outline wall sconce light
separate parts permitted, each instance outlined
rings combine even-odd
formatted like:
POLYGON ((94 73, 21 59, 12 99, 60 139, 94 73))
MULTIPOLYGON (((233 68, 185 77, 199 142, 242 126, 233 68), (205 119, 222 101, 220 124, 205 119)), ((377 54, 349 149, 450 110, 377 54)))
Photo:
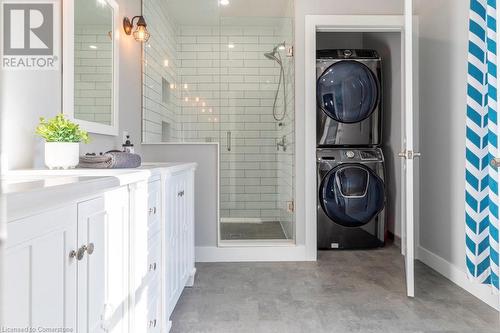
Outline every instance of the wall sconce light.
POLYGON ((136 24, 137 28, 136 29, 133 33, 133 35, 136 41, 141 42, 147 42, 150 37, 150 34, 147 29, 147 25, 145 20, 143 16, 139 16, 134 16, 131 20, 127 17, 124 17, 123 22, 123 26, 124 30, 127 35, 131 35, 134 25, 134 20, 137 19, 137 23, 136 24))

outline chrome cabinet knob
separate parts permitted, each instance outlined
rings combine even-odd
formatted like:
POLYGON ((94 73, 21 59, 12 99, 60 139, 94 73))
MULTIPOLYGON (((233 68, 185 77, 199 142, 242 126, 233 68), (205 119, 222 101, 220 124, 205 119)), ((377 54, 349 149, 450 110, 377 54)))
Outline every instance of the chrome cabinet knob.
POLYGON ((73 259, 73 258, 77 257, 77 251, 75 250, 71 250, 69 254, 69 258, 73 259))
POLYGON ((89 245, 88 245, 86 250, 88 251, 86 252, 90 255, 92 255, 94 251, 94 243, 89 243, 89 245))
POLYGON ((156 261, 155 263, 153 263, 149 265, 149 270, 151 271, 155 271, 157 267, 156 261))
POLYGON ((76 257, 78 261, 81 261, 82 260, 87 249, 87 247, 88 246, 84 245, 80 247, 77 252, 77 256, 76 257))
MULTIPOLYGON (((92 255, 95 249, 94 243, 90 243, 87 245, 82 245, 78 250, 75 255, 78 261, 81 261, 87 251, 88 255, 92 255)), ((70 253, 70 257, 72 254, 74 253, 70 253)))

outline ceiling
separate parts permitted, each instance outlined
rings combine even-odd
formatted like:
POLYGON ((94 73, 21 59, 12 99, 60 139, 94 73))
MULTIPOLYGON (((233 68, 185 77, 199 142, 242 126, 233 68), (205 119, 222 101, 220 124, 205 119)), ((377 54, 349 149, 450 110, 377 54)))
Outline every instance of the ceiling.
POLYGON ((177 24, 186 25, 218 25, 221 17, 289 17, 293 16, 293 0, 229 0, 229 5, 225 6, 219 5, 219 0, 164 0, 168 2, 168 7, 172 17, 177 24))

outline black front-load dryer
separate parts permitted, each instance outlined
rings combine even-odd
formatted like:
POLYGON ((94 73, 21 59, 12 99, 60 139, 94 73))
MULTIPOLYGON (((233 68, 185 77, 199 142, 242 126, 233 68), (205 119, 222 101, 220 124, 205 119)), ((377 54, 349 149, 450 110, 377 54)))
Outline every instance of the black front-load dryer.
POLYGON ((318 176, 317 235, 318 249, 353 249, 374 248, 383 246, 385 242, 385 206, 386 198, 384 180, 384 161, 382 151, 377 148, 347 149, 332 148, 317 150, 318 176))
POLYGON ((317 147, 377 146, 381 144, 382 91, 381 76, 381 60, 376 51, 372 50, 318 50, 316 64, 316 90, 317 106, 316 110, 317 132, 317 147))

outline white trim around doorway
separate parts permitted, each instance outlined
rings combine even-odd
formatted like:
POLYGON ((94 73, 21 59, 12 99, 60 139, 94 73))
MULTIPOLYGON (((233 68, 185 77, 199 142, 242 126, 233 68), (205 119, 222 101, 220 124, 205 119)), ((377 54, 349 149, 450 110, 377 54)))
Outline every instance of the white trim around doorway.
MULTIPOLYGON (((297 211, 303 211, 305 223, 305 244, 307 260, 317 260, 317 229, 316 222, 317 218, 316 167, 316 67, 316 35, 317 31, 336 32, 397 32, 403 34, 405 25, 405 15, 305 15, 305 87, 304 130, 304 151, 297 151, 297 159, 303 159, 305 164, 303 170, 297 169, 297 183, 305 184, 303 200, 297 199, 297 211)), ((416 242, 418 245, 418 233, 416 233, 416 242)), ((418 230, 418 214, 417 217, 417 224, 415 229, 418 230)), ((418 118, 418 107, 415 111, 418 118)), ((418 126, 418 119, 416 125, 418 126)))

